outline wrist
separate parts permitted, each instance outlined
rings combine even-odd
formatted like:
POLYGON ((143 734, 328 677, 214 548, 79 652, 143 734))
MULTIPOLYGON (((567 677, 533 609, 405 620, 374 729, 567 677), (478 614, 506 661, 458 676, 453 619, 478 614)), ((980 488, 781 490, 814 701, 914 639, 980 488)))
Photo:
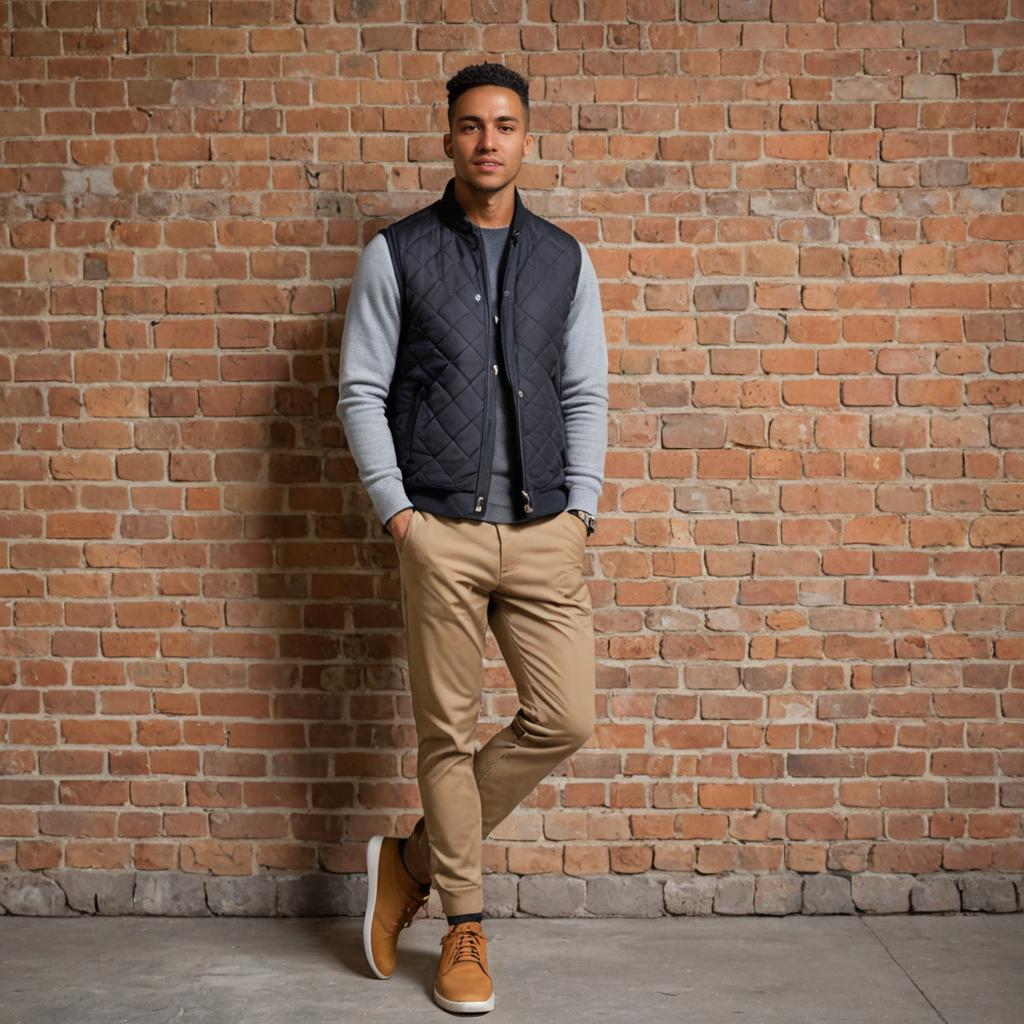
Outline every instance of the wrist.
POLYGON ((409 509, 411 509, 415 506, 408 505, 394 513, 384 522, 385 529, 390 533, 392 528, 392 524, 401 513, 409 509))
POLYGON ((596 517, 584 509, 574 507, 566 510, 570 514, 575 515, 583 521, 586 527, 588 537, 596 530, 596 517))

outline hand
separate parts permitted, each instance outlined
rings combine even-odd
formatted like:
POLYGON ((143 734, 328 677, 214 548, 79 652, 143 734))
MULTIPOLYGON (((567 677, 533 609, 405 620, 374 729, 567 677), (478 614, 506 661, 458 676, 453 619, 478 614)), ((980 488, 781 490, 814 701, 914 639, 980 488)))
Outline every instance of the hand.
POLYGON ((401 510, 388 519, 386 526, 388 531, 396 542, 398 550, 401 551, 405 538, 414 510, 411 506, 401 510))
POLYGON ((582 531, 585 539, 589 536, 589 531, 585 522, 570 509, 566 509, 565 514, 569 515, 579 523, 579 527, 582 531))

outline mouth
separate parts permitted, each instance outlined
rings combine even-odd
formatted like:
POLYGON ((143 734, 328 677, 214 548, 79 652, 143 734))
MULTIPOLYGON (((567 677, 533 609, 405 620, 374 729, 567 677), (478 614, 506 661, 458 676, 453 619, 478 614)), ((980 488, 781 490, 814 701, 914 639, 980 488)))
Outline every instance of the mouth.
POLYGON ((482 169, 489 170, 493 170, 498 168, 502 165, 496 161, 484 160, 482 161, 475 161, 474 165, 482 169))

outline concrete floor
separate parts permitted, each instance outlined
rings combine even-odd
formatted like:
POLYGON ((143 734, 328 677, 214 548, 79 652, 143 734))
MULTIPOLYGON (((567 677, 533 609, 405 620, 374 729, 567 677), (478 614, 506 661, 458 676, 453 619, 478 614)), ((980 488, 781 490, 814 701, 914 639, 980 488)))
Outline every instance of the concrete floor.
POLYGON ((386 982, 372 976, 362 956, 361 918, 254 919, 0 917, 0 1024, 257 1024, 439 1021, 464 1018, 544 1024, 561 1018, 579 1021, 781 1024, 1019 1024, 1024 990, 1024 914, 903 915, 549 920, 530 918, 484 920, 496 996, 496 1010, 482 1015, 449 1015, 429 998, 445 924, 438 919, 418 919, 401 938, 399 970, 386 982))

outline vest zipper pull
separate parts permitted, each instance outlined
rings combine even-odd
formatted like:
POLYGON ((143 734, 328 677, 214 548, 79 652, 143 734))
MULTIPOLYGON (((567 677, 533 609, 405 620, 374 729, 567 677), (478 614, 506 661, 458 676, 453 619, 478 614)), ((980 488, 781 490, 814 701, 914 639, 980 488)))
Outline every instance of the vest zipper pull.
POLYGON ((484 496, 478 496, 474 511, 482 511, 484 502, 484 496))

